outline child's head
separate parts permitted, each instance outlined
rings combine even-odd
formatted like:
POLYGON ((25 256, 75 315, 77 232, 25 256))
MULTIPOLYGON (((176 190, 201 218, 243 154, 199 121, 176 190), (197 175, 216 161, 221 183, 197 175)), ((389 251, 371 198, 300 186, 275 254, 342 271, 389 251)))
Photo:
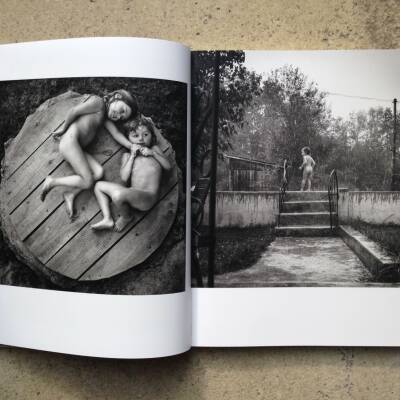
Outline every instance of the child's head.
POLYGON ((154 124, 151 118, 147 118, 143 116, 134 124, 128 124, 129 134, 128 138, 130 142, 143 146, 151 148, 157 143, 157 137, 156 137, 154 124))
POLYGON ((136 98, 127 91, 123 89, 121 89, 110 93, 105 97, 107 106, 107 116, 110 120, 115 121, 125 121, 131 117, 135 117, 138 112, 138 104, 136 98))
POLYGON ((306 146, 307 147, 303 147, 301 151, 302 153, 302 155, 310 155, 311 153, 310 147, 306 146))

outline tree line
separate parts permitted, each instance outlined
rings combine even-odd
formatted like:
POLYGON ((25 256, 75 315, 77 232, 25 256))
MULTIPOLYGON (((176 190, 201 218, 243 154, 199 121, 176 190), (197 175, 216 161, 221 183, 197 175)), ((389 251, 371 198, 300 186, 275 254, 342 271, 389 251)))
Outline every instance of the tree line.
MULTIPOLYGON (((221 78, 220 85, 219 154, 225 152, 236 155, 278 164, 287 158, 293 166, 292 190, 299 182, 301 173, 297 168, 301 163, 301 148, 308 145, 317 164, 313 186, 326 189, 329 174, 333 168, 338 171, 340 185, 359 190, 389 190, 392 172, 393 114, 391 107, 373 107, 368 110, 361 110, 350 113, 347 119, 333 116, 327 102, 327 94, 319 89, 317 83, 311 80, 295 66, 287 65, 272 71, 265 77, 246 69, 244 65, 244 52, 222 52, 220 70, 221 78)), ((193 152, 195 165, 209 146, 211 134, 211 102, 214 52, 209 52, 194 53, 192 61, 193 79, 192 111, 193 137, 193 152)), ((221 169, 225 174, 224 167, 221 160, 221 169)))

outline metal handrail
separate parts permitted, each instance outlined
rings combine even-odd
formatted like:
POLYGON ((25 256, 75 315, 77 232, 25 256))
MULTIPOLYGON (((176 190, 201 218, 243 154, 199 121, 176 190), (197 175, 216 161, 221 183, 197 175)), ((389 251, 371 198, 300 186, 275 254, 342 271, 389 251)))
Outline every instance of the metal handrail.
POLYGON ((283 165, 283 172, 282 181, 279 193, 279 206, 278 223, 279 226, 280 222, 280 215, 283 211, 283 207, 285 198, 286 192, 288 188, 289 180, 288 167, 288 163, 287 159, 285 159, 283 165))
POLYGON ((339 197, 338 182, 337 173, 335 169, 333 169, 330 175, 328 189, 329 206, 330 216, 330 224, 331 230, 338 227, 339 223, 338 205, 339 197))

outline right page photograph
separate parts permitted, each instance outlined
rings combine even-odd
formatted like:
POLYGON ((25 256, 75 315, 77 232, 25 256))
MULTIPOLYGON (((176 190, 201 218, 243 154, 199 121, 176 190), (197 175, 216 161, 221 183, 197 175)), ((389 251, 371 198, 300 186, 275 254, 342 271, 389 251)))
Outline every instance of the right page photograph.
POLYGON ((284 287, 391 288, 400 286, 400 141, 398 125, 399 116, 397 98, 400 94, 400 58, 397 50, 338 51, 210 51, 192 52, 192 286, 198 288, 271 288, 284 287))

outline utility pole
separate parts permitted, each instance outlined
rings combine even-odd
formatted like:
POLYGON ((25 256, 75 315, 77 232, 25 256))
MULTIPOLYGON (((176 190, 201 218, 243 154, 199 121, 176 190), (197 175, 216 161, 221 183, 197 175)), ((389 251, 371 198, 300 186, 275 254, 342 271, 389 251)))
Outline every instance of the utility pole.
POLYGON ((211 149, 211 170, 210 183, 209 206, 209 242, 208 265, 208 287, 214 287, 215 256, 216 234, 215 230, 216 226, 215 219, 216 221, 216 190, 217 168, 218 142, 219 109, 220 96, 219 95, 219 81, 220 59, 220 52, 216 50, 214 68, 214 78, 213 109, 213 125, 211 149))
POLYGON ((396 97, 393 101, 393 117, 394 115, 393 124, 393 137, 392 160, 392 173, 391 190, 393 191, 400 190, 400 178, 397 169, 397 114, 397 100, 396 97))

